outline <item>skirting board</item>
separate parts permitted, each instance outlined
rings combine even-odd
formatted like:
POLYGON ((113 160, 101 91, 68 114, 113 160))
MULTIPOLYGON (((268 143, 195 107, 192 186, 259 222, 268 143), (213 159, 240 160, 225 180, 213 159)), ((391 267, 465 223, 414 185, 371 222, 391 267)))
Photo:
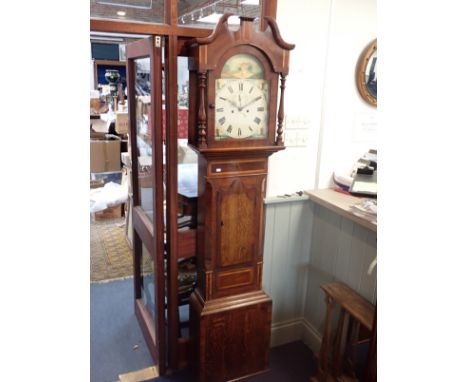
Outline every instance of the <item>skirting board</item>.
POLYGON ((275 323, 272 324, 271 335, 271 339, 270 346, 273 347, 279 346, 288 343, 296 341, 302 340, 302 333, 303 329, 302 318, 291 320, 275 323))
POLYGON ((296 341, 303 341, 314 353, 318 353, 321 345, 321 335, 316 328, 305 319, 304 318, 296 319, 272 324, 270 347, 274 347, 296 341))
POLYGON ((321 346, 322 336, 320 332, 308 321, 304 318, 302 321, 303 328, 302 337, 302 341, 316 354, 318 354, 321 346))

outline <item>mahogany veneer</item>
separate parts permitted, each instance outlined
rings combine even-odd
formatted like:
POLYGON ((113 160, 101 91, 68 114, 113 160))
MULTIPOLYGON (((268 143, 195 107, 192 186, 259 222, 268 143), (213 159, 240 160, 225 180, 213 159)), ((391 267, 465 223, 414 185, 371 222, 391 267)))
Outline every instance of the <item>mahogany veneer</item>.
MULTIPOLYGON (((284 148, 282 133, 283 118, 284 80, 288 70, 289 52, 294 46, 283 41, 274 20, 267 17, 264 22, 269 26, 264 31, 254 28, 252 18, 242 17, 240 28, 234 32, 227 27, 227 20, 230 15, 226 14, 220 20, 212 34, 205 38, 198 38, 186 43, 190 72, 189 143, 198 154, 198 194, 197 247, 198 286, 190 298, 190 324, 191 360, 198 381, 216 382, 240 380, 267 370, 269 357, 272 301, 262 289, 263 243, 264 233, 264 201, 268 169, 268 156, 284 148), (248 56, 262 68, 262 80, 269 85, 269 92, 262 101, 266 108, 263 133, 248 139, 219 139, 215 132, 216 89, 215 84, 222 74, 227 61, 234 56, 248 56), (282 87, 279 95, 278 87, 280 75, 282 87)), ((250 105, 256 101, 243 92, 244 101, 250 105)), ((230 112, 239 114, 239 118, 249 118, 241 115, 242 107, 230 112)))

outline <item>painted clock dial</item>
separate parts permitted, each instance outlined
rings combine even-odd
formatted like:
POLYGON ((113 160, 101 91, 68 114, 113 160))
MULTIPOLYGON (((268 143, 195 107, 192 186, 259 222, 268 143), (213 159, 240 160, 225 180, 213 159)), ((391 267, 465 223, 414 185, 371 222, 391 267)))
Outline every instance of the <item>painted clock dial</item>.
POLYGON ((220 77, 215 82, 215 140, 232 139, 261 139, 266 138, 268 122, 269 82, 264 79, 264 73, 262 65, 254 56, 246 54, 237 54, 228 59, 224 66, 220 77))

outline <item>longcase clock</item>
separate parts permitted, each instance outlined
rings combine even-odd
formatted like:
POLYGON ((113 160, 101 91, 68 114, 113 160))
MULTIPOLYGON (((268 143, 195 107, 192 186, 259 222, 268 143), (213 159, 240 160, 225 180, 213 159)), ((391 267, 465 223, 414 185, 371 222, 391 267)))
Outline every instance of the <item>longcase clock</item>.
POLYGON ((269 357, 272 301, 262 289, 264 218, 263 200, 265 196, 269 156, 284 148, 283 133, 285 79, 288 72, 289 52, 294 46, 283 41, 275 21, 266 17, 267 25, 266 31, 259 31, 253 22, 254 18, 242 17, 239 29, 231 32, 226 21, 232 15, 226 14, 220 20, 210 37, 195 39, 187 43, 190 74, 190 90, 189 143, 197 151, 199 158, 199 186, 197 244, 198 287, 190 297, 190 332, 193 364, 199 381, 225 381, 236 380, 266 371, 268 367, 269 357))

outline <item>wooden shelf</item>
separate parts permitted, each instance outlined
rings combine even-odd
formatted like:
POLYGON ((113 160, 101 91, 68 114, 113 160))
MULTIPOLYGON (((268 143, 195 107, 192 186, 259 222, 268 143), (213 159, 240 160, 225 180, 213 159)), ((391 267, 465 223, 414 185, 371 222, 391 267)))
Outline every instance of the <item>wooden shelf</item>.
POLYGON ((362 198, 337 192, 332 189, 320 189, 322 190, 306 191, 306 193, 310 199, 324 207, 329 209, 375 232, 377 232, 377 224, 368 219, 354 214, 351 210, 351 206, 359 202, 362 198))

